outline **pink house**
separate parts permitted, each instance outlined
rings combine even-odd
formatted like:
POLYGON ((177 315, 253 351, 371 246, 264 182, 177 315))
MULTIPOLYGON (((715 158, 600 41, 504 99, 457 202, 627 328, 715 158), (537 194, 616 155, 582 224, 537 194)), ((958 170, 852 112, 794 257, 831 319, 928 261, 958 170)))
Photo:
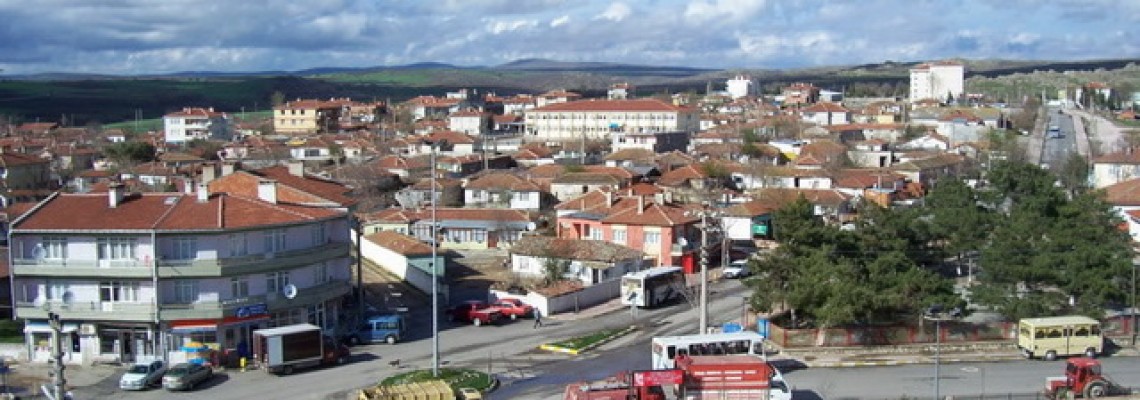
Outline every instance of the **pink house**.
POLYGON ((690 270, 694 269, 700 234, 696 226, 699 219, 694 216, 686 215, 687 207, 664 201, 664 196, 635 194, 631 191, 618 191, 596 190, 556 206, 557 214, 557 234, 558 238, 608 241, 641 251, 651 260, 653 265, 678 265, 690 270))

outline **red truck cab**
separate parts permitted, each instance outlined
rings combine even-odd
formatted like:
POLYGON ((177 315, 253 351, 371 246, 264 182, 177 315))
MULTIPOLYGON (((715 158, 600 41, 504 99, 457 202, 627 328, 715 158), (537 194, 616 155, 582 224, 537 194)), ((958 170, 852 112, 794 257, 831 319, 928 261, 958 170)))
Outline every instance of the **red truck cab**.
POLYGON ((470 300, 462 303, 447 310, 448 317, 451 321, 464 322, 469 322, 476 326, 480 326, 486 324, 496 323, 504 317, 503 311, 484 302, 476 300, 470 300))
POLYGON ((513 320, 520 318, 529 318, 534 316, 534 307, 525 303, 518 299, 510 298, 504 298, 492 303, 492 306, 500 309, 504 315, 513 320))

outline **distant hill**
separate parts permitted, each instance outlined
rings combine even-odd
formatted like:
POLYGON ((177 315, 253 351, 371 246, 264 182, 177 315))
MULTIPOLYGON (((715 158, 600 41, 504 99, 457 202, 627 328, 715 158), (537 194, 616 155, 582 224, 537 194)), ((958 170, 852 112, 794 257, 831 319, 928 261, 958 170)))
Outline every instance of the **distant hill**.
MULTIPOLYGON (((561 89, 577 91, 587 96, 601 96, 612 83, 634 84, 639 95, 660 93, 703 92, 708 88, 722 89, 726 80, 740 73, 757 78, 768 93, 792 82, 809 82, 824 88, 843 89, 858 85, 866 87, 892 87, 896 94, 908 84, 908 70, 921 62, 903 61, 779 70, 769 69, 739 69, 725 70, 596 62, 568 62, 539 59, 523 59, 495 66, 458 66, 435 62, 355 68, 317 68, 295 71, 262 71, 240 72, 192 71, 160 75, 130 76, 51 73, 21 76, 0 75, 0 116, 11 117, 13 121, 57 121, 65 114, 70 124, 82 125, 91 122, 110 122, 133 118, 139 110, 148 119, 188 106, 210 106, 229 112, 267 110, 271 94, 280 92, 288 99, 301 98, 351 97, 355 99, 400 101, 422 94, 439 95, 462 87, 506 95, 561 89)), ((1112 70, 1140 61, 1135 59, 1076 61, 966 60, 967 76, 996 76, 1045 70, 1092 71, 1101 68, 1112 70)))

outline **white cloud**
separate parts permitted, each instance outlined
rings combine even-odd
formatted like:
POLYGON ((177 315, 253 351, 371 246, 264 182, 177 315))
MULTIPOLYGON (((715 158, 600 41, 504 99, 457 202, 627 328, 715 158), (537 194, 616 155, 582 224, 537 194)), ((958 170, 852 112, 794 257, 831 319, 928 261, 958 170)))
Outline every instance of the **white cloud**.
POLYGON ((616 22, 620 22, 630 16, 632 9, 627 5, 620 2, 616 2, 607 7, 602 13, 595 17, 595 19, 604 19, 616 22))
POLYGON ((718 20, 722 22, 727 22, 738 21, 751 17, 766 5, 766 0, 698 0, 688 4, 683 14, 686 20, 696 23, 703 23, 718 20))
POLYGON ((517 20, 513 21, 495 21, 487 26, 487 30, 493 34, 497 35, 506 32, 510 32, 532 28, 538 25, 538 22, 533 20, 517 20))
POLYGON ((570 21, 570 17, 567 15, 563 15, 552 20, 549 25, 552 28, 558 27, 566 24, 570 21))

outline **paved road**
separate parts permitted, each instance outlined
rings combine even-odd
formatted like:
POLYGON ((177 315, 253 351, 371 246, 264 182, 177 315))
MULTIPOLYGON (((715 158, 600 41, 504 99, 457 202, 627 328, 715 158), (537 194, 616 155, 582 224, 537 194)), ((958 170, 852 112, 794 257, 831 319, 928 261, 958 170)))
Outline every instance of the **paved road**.
POLYGON ((1056 107, 1046 107, 1047 119, 1046 126, 1058 126, 1062 134, 1060 138, 1050 137, 1049 131, 1043 132, 1044 138, 1041 157, 1041 166, 1056 172, 1061 170, 1071 154, 1078 152, 1078 138, 1084 135, 1077 135, 1072 118, 1066 114, 1059 113, 1056 107))

